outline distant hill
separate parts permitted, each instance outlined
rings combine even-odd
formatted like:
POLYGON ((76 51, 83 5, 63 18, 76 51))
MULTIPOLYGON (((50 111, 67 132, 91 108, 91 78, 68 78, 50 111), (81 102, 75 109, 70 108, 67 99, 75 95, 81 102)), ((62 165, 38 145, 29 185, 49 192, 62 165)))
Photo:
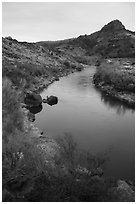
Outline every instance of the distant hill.
POLYGON ((43 41, 36 43, 44 47, 49 47, 47 48, 51 49, 56 52, 64 52, 68 54, 76 57, 77 56, 81 57, 82 56, 100 55, 103 57, 122 57, 120 58, 127 57, 135 57, 135 32, 130 31, 126 29, 124 25, 118 20, 113 20, 115 21, 112 21, 106 25, 99 31, 89 35, 81 35, 77 38, 59 41, 43 41))

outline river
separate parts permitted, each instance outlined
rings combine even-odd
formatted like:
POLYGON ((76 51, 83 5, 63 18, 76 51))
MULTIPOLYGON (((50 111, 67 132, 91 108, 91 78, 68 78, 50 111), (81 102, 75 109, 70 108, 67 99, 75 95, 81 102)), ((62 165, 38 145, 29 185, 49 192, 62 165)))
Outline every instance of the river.
POLYGON ((105 168, 105 174, 108 176, 112 176, 123 179, 134 179, 135 175, 135 114, 134 110, 122 103, 113 98, 106 96, 94 87, 92 81, 95 70, 95 66, 87 66, 87 68, 80 72, 73 73, 67 76, 60 78, 60 81, 57 81, 52 84, 45 90, 41 94, 42 98, 46 98, 46 96, 54 95, 59 98, 58 104, 54 106, 50 106, 46 104, 43 104, 43 109, 36 116, 35 124, 44 132, 51 136, 62 135, 65 133, 69 133, 73 135, 79 147, 85 150, 89 151, 94 154, 109 152, 109 159, 106 163, 105 168))

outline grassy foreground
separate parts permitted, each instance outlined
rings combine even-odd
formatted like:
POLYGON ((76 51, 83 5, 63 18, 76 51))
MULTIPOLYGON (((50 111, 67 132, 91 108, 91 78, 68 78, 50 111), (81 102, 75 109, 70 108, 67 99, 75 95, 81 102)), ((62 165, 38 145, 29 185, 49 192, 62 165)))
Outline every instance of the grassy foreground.
POLYGON ((117 59, 112 58, 114 59, 107 59, 103 60, 100 64, 98 64, 97 70, 94 76, 94 79, 93 79, 95 86, 103 91, 107 94, 116 98, 128 104, 129 105, 134 107, 135 105, 135 60, 134 58, 126 59, 115 58, 117 59))

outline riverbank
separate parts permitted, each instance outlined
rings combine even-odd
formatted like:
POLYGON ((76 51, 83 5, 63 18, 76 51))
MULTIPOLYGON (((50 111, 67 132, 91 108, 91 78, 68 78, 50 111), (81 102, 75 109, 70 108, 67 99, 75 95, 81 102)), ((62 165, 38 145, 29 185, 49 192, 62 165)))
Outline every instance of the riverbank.
POLYGON ((78 155, 75 143, 70 135, 63 136, 62 138, 56 140, 43 133, 30 122, 27 117, 28 112, 25 108, 21 108, 18 103, 17 92, 13 91, 8 81, 3 86, 3 137, 3 192, 3 201, 38 202, 43 201, 48 202, 62 202, 66 201, 71 202, 96 201, 100 202, 103 201, 134 201, 134 183, 129 183, 123 180, 118 180, 111 178, 106 178, 103 174, 101 167, 103 160, 95 155, 78 155), (13 157, 9 156, 13 154, 13 157))
POLYGON ((103 60, 97 68, 97 70, 93 78, 93 82, 97 88, 104 92, 106 94, 116 98, 121 101, 132 107, 135 107, 135 59, 133 58, 127 59, 117 59, 112 58, 114 59, 107 59, 103 60))
POLYGON ((25 90, 30 90, 38 93, 56 80, 59 80, 59 77, 73 72, 82 70, 82 67, 78 68, 80 64, 73 60, 69 57, 57 55, 33 43, 21 42, 8 38, 3 40, 3 107, 3 181, 3 201, 26 201, 30 202, 51 201, 109 201, 134 201, 134 185, 124 182, 113 181, 102 176, 98 168, 98 159, 92 157, 91 169, 86 168, 86 166, 78 166, 78 161, 76 156, 75 158, 75 146, 72 140, 67 136, 67 143, 61 140, 59 144, 45 133, 43 133, 28 120, 28 112, 25 108, 21 108, 22 96, 25 90), (94 174, 90 174, 90 170, 94 170, 94 174), (94 162, 95 164, 93 169, 94 162))
POLYGON ((3 67, 2 72, 3 78, 8 77, 11 81, 13 85, 16 89, 22 90, 23 92, 26 90, 36 91, 36 92, 45 88, 51 83, 56 80, 59 80, 59 77, 71 73, 69 72, 80 71, 83 69, 83 65, 75 60, 72 56, 67 55, 63 54, 59 54, 48 49, 38 45, 35 43, 19 42, 16 40, 10 37, 8 38, 3 38, 2 41, 2 65, 3 67))
POLYGON ((57 71, 56 76, 55 76, 51 74, 52 75, 48 77, 44 75, 38 78, 37 80, 37 84, 33 84, 32 88, 31 86, 31 91, 33 91, 39 93, 49 86, 51 84, 56 81, 59 81, 60 79, 60 77, 66 76, 72 73, 82 71, 84 69, 84 65, 80 64, 76 66, 78 67, 76 68, 71 68, 67 70, 68 69, 63 69, 62 71, 58 70, 60 71, 57 71))

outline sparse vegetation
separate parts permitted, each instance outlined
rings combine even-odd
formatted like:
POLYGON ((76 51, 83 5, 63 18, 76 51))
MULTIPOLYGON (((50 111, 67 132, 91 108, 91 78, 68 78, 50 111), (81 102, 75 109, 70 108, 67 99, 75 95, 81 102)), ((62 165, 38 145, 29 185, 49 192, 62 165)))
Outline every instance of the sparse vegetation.
POLYGON ((70 65, 69 61, 65 60, 63 63, 68 69, 70 66, 70 65))
POLYGON ((6 138, 7 138, 9 134, 14 132, 15 129, 17 129, 21 131, 23 130, 23 116, 20 110, 19 106, 19 102, 20 98, 12 88, 12 84, 6 77, 3 81, 2 94, 3 92, 2 99, 2 104, 3 110, 2 110, 3 128, 3 137, 6 138))
MULTIPOLYGON (((23 201, 35 202, 46 201, 44 202, 52 201, 56 202, 61 201, 83 201, 88 198, 91 201, 95 199, 103 199, 99 196, 101 196, 102 188, 99 188, 103 181, 100 179, 96 181, 94 179, 94 184, 89 180, 93 179, 93 175, 88 175, 88 171, 86 171, 84 166, 78 164, 82 161, 86 161, 85 159, 78 159, 79 157, 76 145, 71 135, 67 134, 63 137, 57 138, 56 141, 58 145, 58 149, 56 153, 54 158, 47 163, 45 161, 45 155, 42 149, 38 147, 39 140, 33 137, 31 130, 26 132, 24 129, 24 116, 18 103, 19 99, 19 94, 12 88, 12 83, 8 79, 4 79, 3 84, 3 149, 2 153, 3 163, 3 201, 8 201, 12 202, 23 201), (96 189, 97 195, 92 198, 92 192, 96 189)), ((89 165, 89 160, 92 167, 89 171, 94 170, 94 173, 101 163, 97 158, 92 156, 91 161, 88 153, 87 162, 89 165)))
MULTIPOLYGON (((11 37, 3 38, 3 63, 2 74, 3 78, 2 91, 2 124, 3 128, 2 133, 2 139, 3 145, 2 149, 3 189, 3 201, 15 202, 19 201, 38 202, 61 202, 74 202, 115 201, 134 201, 134 190, 132 184, 130 188, 130 195, 125 193, 125 197, 121 199, 121 193, 116 189, 118 185, 116 180, 111 178, 104 178, 102 167, 106 159, 106 155, 99 156, 84 152, 79 151, 71 135, 67 134, 58 138, 52 143, 56 144, 55 155, 50 158, 45 150, 48 142, 35 137, 25 114, 20 106, 23 99, 23 93, 26 89, 30 89, 36 91, 55 80, 59 80, 59 76, 69 73, 73 70, 81 71, 83 68, 83 64, 89 64, 93 61, 97 61, 97 71, 94 77, 94 81, 95 85, 107 93, 126 101, 133 105, 134 103, 135 81, 135 66, 134 57, 135 53, 134 40, 135 33, 129 31, 124 28, 119 35, 117 31, 109 29, 108 33, 105 25, 105 29, 90 35, 86 35, 67 40, 54 42, 43 42, 35 43, 19 42, 11 37), (132 57, 132 60, 127 59, 113 60, 108 57, 132 57), (104 61, 98 60, 100 57, 105 58, 109 58, 104 61), (45 145, 45 149, 42 149, 43 145, 45 145)), ((50 157, 52 152, 50 149, 50 157)))
POLYGON ((2 113, 3 125, 3 132, 2 140, 3 144, 2 149, 2 160, 3 176, 2 174, 3 182, 3 201, 22 201, 25 194, 31 191, 33 187, 34 183, 33 184, 34 179, 42 170, 43 159, 40 155, 40 153, 37 148, 36 143, 31 134, 31 132, 25 132, 24 122, 24 115, 19 105, 20 95, 12 87, 12 83, 8 79, 4 79, 2 88, 3 94, 2 93, 3 98, 2 103, 3 101, 3 109, 2 113))
POLYGON ((40 77, 47 74, 47 70, 44 66, 40 66, 29 63, 25 63, 23 64, 16 62, 15 66, 7 61, 3 61, 3 66, 2 73, 3 77, 8 77, 10 79, 14 86, 15 86, 19 89, 23 88, 26 89, 31 88, 33 84, 39 83, 38 78, 36 77, 40 77))
POLYGON ((83 201, 93 201, 97 199, 99 200, 103 199, 103 195, 104 189, 100 188, 100 185, 104 185, 100 176, 98 169, 105 160, 86 153, 84 155, 78 151, 71 135, 67 134, 63 137, 57 138, 56 141, 59 147, 55 156, 49 163, 45 162, 43 151, 41 148, 38 148, 39 141, 33 137, 31 130, 25 131, 24 121, 25 117, 19 104, 20 100, 20 93, 14 90, 12 82, 5 78, 3 80, 3 149, 2 153, 3 163, 3 201, 34 201, 83 201), (96 174, 100 178, 94 180, 94 184, 91 182, 96 174), (96 196, 91 194, 96 190, 96 196), (92 175, 89 173, 92 172, 92 175))
MULTIPOLYGON (((98 66, 96 74, 94 76, 94 81, 95 85, 108 93, 113 96, 116 93, 121 93, 126 95, 126 94, 130 95, 129 98, 127 98, 124 100, 130 103, 133 105, 134 103, 135 84, 135 69, 134 62, 133 64, 134 59, 125 59, 116 60, 112 59, 108 59, 101 62, 100 66, 98 66), (130 101, 131 98, 131 96, 133 101, 130 101)), ((117 98, 119 96, 118 94, 117 98)))
POLYGON ((77 56, 73 58, 79 63, 81 63, 87 65, 88 63, 88 61, 86 57, 82 56, 78 57, 80 56, 77 56))

